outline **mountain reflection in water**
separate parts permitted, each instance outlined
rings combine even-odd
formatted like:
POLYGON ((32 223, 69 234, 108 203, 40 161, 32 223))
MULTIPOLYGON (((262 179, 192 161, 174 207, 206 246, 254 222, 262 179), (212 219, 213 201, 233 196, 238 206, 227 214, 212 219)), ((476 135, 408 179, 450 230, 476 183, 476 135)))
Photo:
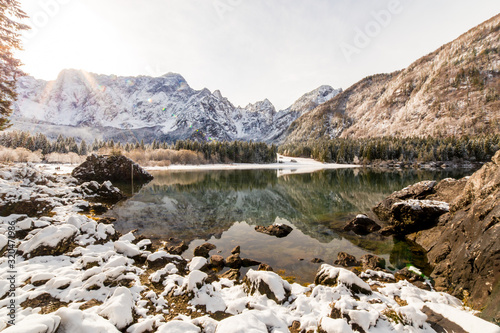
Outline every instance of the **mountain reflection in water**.
POLYGON ((151 172, 156 177, 131 198, 120 203, 107 214, 117 218, 116 227, 120 232, 127 232, 134 229, 155 241, 175 237, 191 244, 184 256, 190 258, 194 248, 207 240, 218 247, 212 252, 227 256, 235 245, 240 245, 242 250, 241 256, 268 263, 275 269, 284 269, 288 275, 296 276, 299 282, 311 282, 319 264, 310 263, 311 258, 318 257, 329 263, 334 261, 338 252, 343 251, 359 256, 366 253, 373 253, 384 257, 388 263, 393 245, 392 239, 371 235, 360 237, 345 233, 341 230, 345 223, 359 213, 368 213, 375 204, 394 191, 419 181, 433 179, 437 180, 449 177, 457 178, 464 176, 463 172, 429 171, 408 170, 389 172, 384 172, 367 169, 335 169, 306 174, 294 174, 277 177, 277 170, 236 170, 183 172, 169 171, 151 172), (255 232, 254 225, 269 225, 275 222, 290 224, 295 230, 288 236, 281 239, 255 232))

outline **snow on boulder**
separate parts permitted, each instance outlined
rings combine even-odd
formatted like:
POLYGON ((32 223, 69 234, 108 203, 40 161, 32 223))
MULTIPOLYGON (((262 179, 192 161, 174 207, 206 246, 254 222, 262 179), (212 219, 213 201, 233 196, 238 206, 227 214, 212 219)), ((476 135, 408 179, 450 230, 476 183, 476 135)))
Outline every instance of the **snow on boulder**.
POLYGON ((64 253, 71 247, 73 238, 77 234, 78 230, 75 226, 69 224, 57 225, 51 225, 40 230, 31 238, 27 241, 22 242, 19 246, 18 250, 26 256, 55 255, 59 255, 64 253))
POLYGON ((73 309, 62 307, 54 313, 61 318, 61 323, 57 332, 58 333, 119 333, 120 331, 112 324, 107 320, 94 313, 86 312, 77 309, 73 309))
POLYGON ((157 332, 158 333, 197 333, 201 332, 201 329, 197 326, 191 323, 178 320, 173 320, 169 322, 160 326, 157 332))
POLYGON ((134 302, 133 297, 130 290, 124 287, 119 287, 115 289, 113 294, 101 307, 99 314, 100 315, 108 319, 112 323, 119 329, 122 330, 133 322, 133 316, 134 302))
POLYGON ((193 257, 189 263, 188 265, 188 269, 191 271, 197 270, 201 270, 203 267, 207 265, 208 261, 206 258, 202 257, 193 257))
POLYGON ((356 275, 352 272, 342 268, 338 267, 334 267, 327 264, 323 264, 318 272, 315 277, 315 284, 318 285, 334 286, 342 284, 344 285, 354 293, 372 294, 372 292, 369 285, 356 275))
POLYGON ((324 317, 321 319, 320 326, 317 332, 334 333, 351 333, 353 332, 351 328, 347 322, 343 319, 333 319, 329 317, 324 317))
POLYGON ((188 291, 194 291, 194 289, 199 289, 203 285, 205 281, 208 276, 207 274, 198 270, 196 270, 189 273, 189 274, 184 281, 183 285, 183 289, 185 289, 188 291))
POLYGON ((108 180, 115 181, 129 181, 132 179, 135 181, 149 181, 154 177, 130 159, 124 156, 99 156, 95 154, 92 154, 87 157, 86 161, 74 169, 72 173, 72 176, 81 181, 90 181, 94 180, 99 181, 104 181, 108 180))
POLYGON ((186 262, 181 256, 177 255, 173 255, 163 250, 162 250, 149 254, 146 260, 148 267, 153 269, 163 267, 168 263, 172 263, 176 264, 176 265, 179 270, 183 270, 185 266, 186 262))
POLYGON ((123 241, 118 241, 114 242, 114 248, 116 252, 126 255, 127 257, 131 257, 131 258, 139 256, 141 253, 140 248, 136 245, 129 242, 123 241))
POLYGON ((281 278, 278 274, 270 271, 257 271, 250 269, 247 273, 244 281, 247 285, 248 291, 251 295, 258 291, 259 294, 267 296, 270 299, 274 300, 276 303, 281 304, 288 300, 288 298, 291 294, 291 287, 289 283, 281 278))
POLYGON ((16 321, 16 324, 2 331, 4 333, 55 333, 56 331, 61 332, 58 329, 61 319, 59 316, 52 314, 41 315, 39 314, 31 314, 19 321, 16 321))
POLYGON ((242 313, 225 319, 220 322, 217 327, 215 333, 233 333, 264 332, 285 333, 289 333, 288 325, 269 310, 262 311, 254 310, 250 310, 242 313))

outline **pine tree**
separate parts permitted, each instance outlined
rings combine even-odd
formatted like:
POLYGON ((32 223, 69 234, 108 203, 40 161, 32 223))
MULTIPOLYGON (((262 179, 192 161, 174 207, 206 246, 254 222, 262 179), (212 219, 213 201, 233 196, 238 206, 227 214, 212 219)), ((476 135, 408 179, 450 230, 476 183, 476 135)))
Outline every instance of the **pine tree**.
POLYGON ((16 0, 2 0, 0 3, 0 130, 9 127, 9 117, 12 112, 12 102, 16 99, 17 95, 15 90, 17 78, 25 74, 19 68, 21 62, 13 56, 13 51, 21 49, 19 31, 30 29, 27 25, 17 22, 28 17, 20 8, 20 3, 16 0))

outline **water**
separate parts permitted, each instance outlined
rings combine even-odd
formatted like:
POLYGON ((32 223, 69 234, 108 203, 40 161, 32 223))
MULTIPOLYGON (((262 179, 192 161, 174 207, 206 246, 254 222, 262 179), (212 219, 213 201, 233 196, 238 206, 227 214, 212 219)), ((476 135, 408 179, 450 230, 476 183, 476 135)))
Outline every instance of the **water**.
POLYGON ((116 227, 121 233, 134 230, 156 241, 173 237, 188 241, 190 246, 183 256, 190 259, 195 247, 207 241, 218 247, 211 254, 219 253, 226 258, 237 244, 241 246, 241 257, 254 259, 269 264, 282 274, 296 277, 296 282, 311 283, 319 265, 311 262, 312 258, 320 258, 332 264, 340 250, 358 257, 369 252, 384 258, 390 267, 399 268, 410 262, 424 267, 425 261, 409 249, 407 245, 391 238, 374 235, 358 236, 342 231, 343 226, 358 213, 369 213, 374 205, 394 191, 419 181, 432 179, 439 180, 448 177, 458 178, 467 175, 462 171, 425 171, 409 170, 386 172, 363 169, 335 169, 306 174, 293 174, 278 177, 277 170, 239 170, 178 172, 172 171, 153 172, 155 179, 141 189, 129 199, 120 203, 106 215, 117 217, 116 227), (287 237, 279 238, 256 232, 253 228, 257 225, 270 225, 275 222, 286 223, 294 228, 287 237))

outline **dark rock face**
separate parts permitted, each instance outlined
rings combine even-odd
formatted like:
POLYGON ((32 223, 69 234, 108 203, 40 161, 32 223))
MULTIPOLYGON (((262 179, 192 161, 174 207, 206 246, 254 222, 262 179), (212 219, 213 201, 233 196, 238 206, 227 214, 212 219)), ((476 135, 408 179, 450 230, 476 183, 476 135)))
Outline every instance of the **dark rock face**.
POLYGON ((240 277, 240 273, 239 269, 231 269, 218 276, 221 278, 225 278, 230 280, 234 280, 238 281, 240 277))
POLYGON ((389 221, 391 218, 391 211, 393 204, 404 200, 411 199, 424 199, 428 195, 433 194, 433 189, 436 185, 436 181, 423 181, 407 187, 399 191, 394 192, 388 197, 378 204, 373 210, 379 219, 383 221, 389 221))
POLYGON ((238 269, 242 267, 242 260, 240 257, 238 253, 234 254, 233 254, 226 258, 226 266, 234 269, 238 269))
POLYGON ((279 238, 286 237, 293 229, 293 228, 287 225, 283 224, 274 224, 267 227, 261 226, 256 226, 255 229, 256 231, 278 237, 279 238))
POLYGON ((216 246, 210 243, 205 243, 199 246, 194 249, 194 256, 199 256, 204 257, 208 259, 210 255, 209 254, 210 251, 216 248, 216 246))
POLYGON ((500 320, 500 248, 500 180, 500 150, 495 155, 490 163, 486 164, 469 178, 456 181, 448 180, 441 181, 427 197, 422 199, 450 200, 450 212, 440 216, 437 223, 434 227, 407 235, 407 238, 417 243, 426 250, 429 263, 434 267, 430 276, 434 281, 436 291, 446 291, 460 298, 467 297, 469 303, 476 309, 484 309, 480 316, 489 320, 500 320))
POLYGON ((430 228, 436 225, 440 216, 449 211, 449 202, 462 190, 465 185, 464 180, 445 179, 437 184, 435 181, 423 181, 407 187, 400 191, 396 191, 377 205, 373 210, 380 220, 386 221, 390 224, 384 228, 379 232, 383 235, 397 234, 404 235, 413 232, 430 228))
POLYGON ((100 182, 108 180, 115 182, 130 182, 133 175, 133 180, 139 182, 145 182, 153 179, 153 176, 144 170, 138 165, 128 158, 124 156, 100 156, 93 154, 88 156, 86 161, 72 171, 72 176, 81 181, 90 181, 94 180, 100 182))
POLYGON ((212 267, 219 271, 223 269, 225 265, 225 259, 220 255, 212 255, 210 258, 210 263, 211 267, 212 267))
POLYGON ((395 203, 392 205, 390 213, 390 218, 389 222, 394 226, 395 233, 404 235, 412 232, 426 229, 435 225, 441 215, 449 211, 449 206, 446 202, 430 200, 420 200, 410 199, 395 203))
POLYGON ((361 214, 346 224, 344 231, 352 231, 358 235, 366 235, 373 232, 380 230, 381 228, 377 223, 365 215, 361 214))

